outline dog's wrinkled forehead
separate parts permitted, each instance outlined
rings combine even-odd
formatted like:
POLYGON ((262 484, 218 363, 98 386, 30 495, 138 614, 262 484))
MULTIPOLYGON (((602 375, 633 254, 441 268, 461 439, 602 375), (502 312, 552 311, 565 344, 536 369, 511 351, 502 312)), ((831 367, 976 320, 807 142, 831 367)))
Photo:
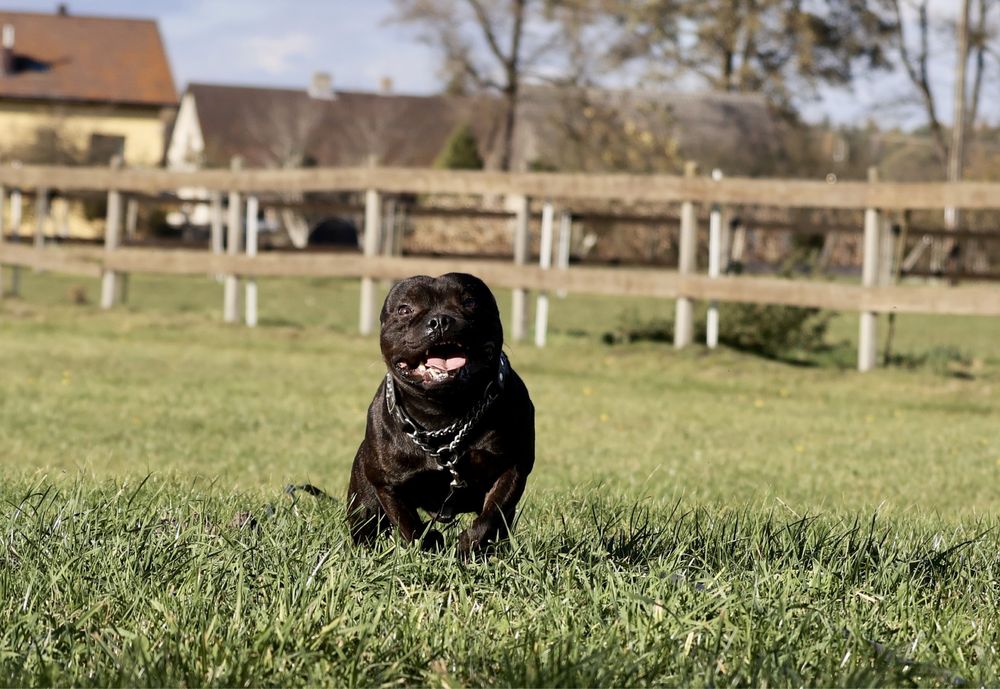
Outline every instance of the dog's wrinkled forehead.
POLYGON ((405 304, 417 311, 429 309, 439 309, 460 306, 464 300, 470 297, 476 301, 478 314, 485 316, 494 313, 498 314, 495 300, 491 292, 482 280, 472 275, 461 273, 449 273, 436 278, 424 275, 407 278, 397 283, 390 291, 385 300, 381 315, 382 322, 400 306, 405 304))

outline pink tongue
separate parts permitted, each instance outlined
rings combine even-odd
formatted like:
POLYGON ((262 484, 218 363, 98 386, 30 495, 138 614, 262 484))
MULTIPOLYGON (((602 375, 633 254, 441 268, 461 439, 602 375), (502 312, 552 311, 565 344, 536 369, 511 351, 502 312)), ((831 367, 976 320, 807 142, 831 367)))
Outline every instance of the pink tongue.
POLYGON ((428 358, 425 364, 428 367, 435 368, 440 370, 449 371, 461 368, 466 364, 466 358, 463 356, 455 356, 447 359, 436 357, 428 358))

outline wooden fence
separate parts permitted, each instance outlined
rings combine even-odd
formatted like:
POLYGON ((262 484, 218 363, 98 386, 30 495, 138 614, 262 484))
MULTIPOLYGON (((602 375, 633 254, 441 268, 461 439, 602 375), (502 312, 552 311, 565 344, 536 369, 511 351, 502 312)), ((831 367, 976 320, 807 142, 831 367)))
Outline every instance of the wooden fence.
MULTIPOLYGON (((859 370, 869 370, 876 361, 876 316, 880 313, 919 313, 1000 316, 1000 290, 994 287, 900 286, 889 280, 896 250, 885 211, 951 208, 1000 212, 1000 183, 943 183, 825 182, 698 177, 692 165, 683 176, 587 175, 477 172, 376 168, 280 170, 217 170, 189 172, 111 168, 0 167, 0 264, 102 278, 102 307, 109 308, 119 301, 123 275, 134 273, 225 276, 224 316, 227 321, 238 320, 240 280, 246 280, 246 322, 256 324, 256 278, 274 276, 321 276, 361 278, 360 332, 373 332, 377 308, 374 300, 375 280, 454 271, 474 272, 493 286, 513 289, 512 338, 525 338, 527 290, 540 293, 535 330, 537 344, 544 344, 549 291, 657 297, 676 299, 675 346, 684 347, 693 340, 693 300, 778 304, 860 312, 859 370), (857 209, 865 211, 862 285, 755 277, 726 277, 719 272, 721 209, 732 204, 787 208, 857 209), (404 257, 379 255, 384 193, 503 196, 513 197, 513 261, 404 257), (568 212, 582 200, 679 204, 679 264, 676 272, 659 269, 570 267, 565 260, 551 261, 554 246, 562 256, 568 244, 566 222, 556 229, 557 208, 568 212), (257 253, 256 217, 260 194, 345 191, 365 193, 363 254, 257 253), (222 193, 229 194, 227 254, 216 239, 209 250, 138 249, 121 246, 123 206, 128 195, 171 193, 181 188, 201 188, 211 192, 214 236, 222 236, 222 193), (41 235, 48 191, 107 193, 108 209, 104 248, 49 246, 41 235), (35 195, 36 239, 31 245, 5 241, 5 226, 20 223, 22 195, 35 195), (709 273, 700 275, 695 264, 699 204, 709 210, 709 273), (541 203, 540 265, 528 265, 532 199, 541 203), (250 208, 244 227, 243 204, 250 208)), ((718 313, 710 320, 709 347, 718 341, 718 313)))

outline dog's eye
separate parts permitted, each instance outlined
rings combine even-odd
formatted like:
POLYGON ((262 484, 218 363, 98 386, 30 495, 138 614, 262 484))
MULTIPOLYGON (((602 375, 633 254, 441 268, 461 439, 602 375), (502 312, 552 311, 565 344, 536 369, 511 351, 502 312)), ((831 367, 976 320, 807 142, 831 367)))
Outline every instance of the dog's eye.
POLYGON ((468 297, 463 300, 462 305, 465 308, 470 309, 475 308, 477 303, 475 299, 471 297, 468 297))
POLYGON ((404 304, 397 307, 397 314, 401 316, 406 316, 412 314, 413 310, 411 306, 404 304))

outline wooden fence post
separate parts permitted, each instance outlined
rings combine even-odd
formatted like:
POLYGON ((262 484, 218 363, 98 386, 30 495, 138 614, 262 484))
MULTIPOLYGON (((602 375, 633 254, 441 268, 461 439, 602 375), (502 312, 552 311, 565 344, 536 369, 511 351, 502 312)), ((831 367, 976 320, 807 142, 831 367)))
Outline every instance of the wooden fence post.
POLYGON ((224 223, 223 214, 222 193, 218 191, 212 191, 210 199, 210 242, 209 247, 212 254, 217 255, 223 254, 224 249, 223 230, 224 223))
MULTIPOLYGON (((365 195, 365 215, 363 245, 363 255, 366 260, 374 258, 378 255, 382 221, 382 196, 380 192, 374 189, 368 189, 365 195)), ((376 315, 375 292, 375 281, 372 277, 365 275, 361 280, 359 327, 360 334, 368 335, 374 332, 376 315)))
MULTIPOLYGON (((553 238, 554 232, 554 208, 551 201, 545 201, 542 210, 539 261, 540 269, 547 270, 551 269, 552 263, 553 238)), ((541 290, 537 296, 536 309, 535 336, 535 345, 540 348, 545 346, 547 338, 547 330, 549 307, 549 296, 547 291, 541 290)))
POLYGON ((392 243, 390 255, 395 256, 403 256, 403 245, 404 235, 407 219, 407 206, 397 201, 395 208, 394 219, 392 227, 391 238, 392 243))
MULTIPOLYGON (((558 240, 556 262, 556 267, 560 270, 568 270, 570 263, 570 256, 571 252, 573 219, 571 211, 563 211, 560 215, 559 235, 558 240)), ((565 298, 567 294, 566 290, 562 289, 557 290, 557 296, 561 298, 565 298)))
MULTIPOLYGON (((709 255, 708 278, 715 279, 720 278, 722 266, 723 241, 722 212, 720 206, 716 202, 711 208, 709 223, 709 255)), ((708 306, 706 328, 706 346, 712 350, 718 346, 719 330, 719 309, 717 300, 711 300, 708 306)), ((722 179, 722 171, 715 168, 712 173, 712 180, 717 181, 722 179)))
MULTIPOLYGON (((683 276, 694 272, 696 263, 697 224, 695 204, 689 201, 684 201, 681 206, 678 273, 683 276)), ((684 296, 679 296, 676 301, 674 342, 675 348, 680 349, 690 344, 693 338, 693 302, 691 298, 684 296)), ((697 164, 692 161, 687 161, 684 170, 685 177, 692 178, 697 174, 697 164)))
MULTIPOLYGON (((224 219, 222 199, 222 193, 218 191, 212 191, 210 195, 210 233, 209 250, 214 255, 221 255, 224 251, 223 229, 224 223, 224 219)), ((216 281, 221 281, 224 277, 218 273, 215 276, 216 281)))
POLYGON ((135 196, 130 195, 127 200, 126 206, 125 237, 128 240, 134 239, 137 231, 139 204, 138 200, 135 196))
MULTIPOLYGON (((530 237, 530 199, 526 196, 514 196, 515 210, 513 245, 513 265, 526 265, 528 256, 530 237)), ((522 341, 526 335, 527 325, 527 290, 515 287, 512 291, 512 312, 511 335, 513 341, 522 341)))
MULTIPOLYGON (((0 248, 6 240, 5 234, 6 226, 5 210, 6 206, 6 188, 0 183, 0 248)), ((3 282, 3 266, 0 262, 0 298, 3 298, 5 290, 3 282)))
MULTIPOLYGON (((257 256, 258 250, 258 240, 259 228, 258 219, 259 201, 257 195, 248 195, 246 203, 246 256, 251 257, 257 256)), ((245 294, 245 324, 250 327, 256 327, 258 323, 258 294, 256 278, 250 277, 246 279, 245 294)))
POLYGON ((396 255, 396 228, 398 208, 398 200, 394 197, 389 197, 385 199, 383 206, 384 211, 383 214, 381 246, 381 253, 386 256, 392 256, 396 255))
POLYGON ((893 283, 894 265, 896 252, 895 247, 896 240, 892 223, 885 213, 879 224, 879 260, 877 282, 878 286, 889 286, 893 283))
MULTIPOLYGON (((125 202, 125 208, 124 235, 125 241, 134 240, 137 230, 139 203, 137 198, 132 195, 127 195, 125 202)), ((118 297, 122 305, 128 302, 130 282, 130 276, 127 272, 119 276, 118 281, 118 297)))
MULTIPOLYGON (((121 194, 117 189, 111 188, 108 193, 104 242, 104 249, 107 254, 117 249, 120 243, 122 212, 122 203, 121 194)), ((102 274, 101 293, 101 309, 111 309, 115 304, 119 295, 118 293, 117 274, 113 271, 105 269, 102 274)), ((121 168, 123 162, 121 156, 115 156, 111 162, 111 169, 116 170, 121 168)))
MULTIPOLYGON (((382 225, 380 253, 388 257, 402 256, 402 228, 404 220, 404 214, 403 205, 398 197, 391 196, 384 199, 382 225)), ((395 280, 387 279, 379 281, 383 290, 388 291, 395 284, 395 280)))
POLYGON ((61 239, 68 239, 70 234, 69 219, 70 201, 63 195, 57 200, 54 199, 52 205, 52 213, 54 217, 55 229, 57 236, 61 239))
MULTIPOLYGON (((16 243, 20 241, 20 232, 23 214, 22 195, 20 189, 13 189, 10 194, 10 226, 11 242, 16 243)), ((11 270, 11 282, 10 295, 16 297, 20 296, 21 270, 21 266, 13 266, 11 270)))
MULTIPOLYGON (((864 224, 862 283, 865 288, 875 287, 878 279, 880 234, 881 225, 880 210, 873 208, 865 209, 864 224)), ((876 365, 877 349, 877 313, 863 310, 860 315, 858 363, 858 370, 862 372, 869 371, 876 365)), ((877 169, 873 167, 868 169, 868 180, 872 183, 878 182, 877 169)))
MULTIPOLYGON (((228 202, 227 255, 232 256, 237 256, 241 253, 243 236, 242 219, 242 204, 240 191, 229 191, 228 202)), ((226 274, 223 279, 224 287, 224 323, 234 323, 238 321, 240 308, 239 277, 233 274, 226 274)), ((236 173, 240 170, 242 163, 240 157, 234 157, 231 162, 231 170, 236 173)))
MULTIPOLYGON (((44 187, 40 187, 36 190, 35 205, 35 219, 34 242, 34 248, 39 251, 44 249, 45 245, 45 224, 48 214, 48 189, 44 187)), ((36 267, 35 272, 41 272, 36 267)))

